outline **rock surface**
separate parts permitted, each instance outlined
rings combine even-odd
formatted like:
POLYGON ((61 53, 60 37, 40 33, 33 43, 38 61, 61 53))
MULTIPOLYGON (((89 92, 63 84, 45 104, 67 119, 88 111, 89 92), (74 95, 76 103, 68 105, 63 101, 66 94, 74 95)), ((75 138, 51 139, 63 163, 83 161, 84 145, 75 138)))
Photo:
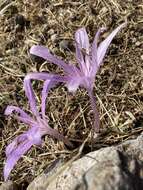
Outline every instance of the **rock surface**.
POLYGON ((62 169, 58 169, 61 171, 60 173, 56 167, 55 173, 51 175, 43 174, 32 182, 27 189, 28 190, 70 190, 114 190, 139 190, 143 189, 143 133, 138 138, 134 140, 130 140, 118 146, 114 147, 103 148, 97 151, 92 152, 77 160, 62 169))
POLYGON ((15 185, 12 181, 6 181, 8 182, 3 182, 1 186, 0 185, 0 190, 18 190, 17 185, 16 187, 16 183, 15 185))

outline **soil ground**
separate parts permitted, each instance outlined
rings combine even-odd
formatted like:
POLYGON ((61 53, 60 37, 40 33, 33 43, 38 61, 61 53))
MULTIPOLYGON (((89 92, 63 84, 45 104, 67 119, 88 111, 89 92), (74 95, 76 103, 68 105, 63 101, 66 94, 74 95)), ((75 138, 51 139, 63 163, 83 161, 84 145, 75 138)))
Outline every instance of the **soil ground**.
MULTIPOLYGON (((104 60, 104 63, 97 74, 94 91, 97 101, 97 106, 99 111, 101 123, 101 132, 95 144, 90 139, 86 144, 82 154, 103 147, 117 144, 130 138, 134 138, 143 131, 143 48, 143 4, 142 0, 84 0, 77 1, 63 0, 38 0, 23 1, 19 0, 1 0, 0 3, 0 182, 4 181, 2 173, 5 159, 5 148, 15 137, 27 130, 27 126, 20 123, 13 117, 4 117, 4 111, 7 105, 13 105, 18 106, 28 111, 29 107, 28 102, 23 89, 23 79, 27 73, 35 71, 44 71, 57 73, 61 72, 59 68, 36 57, 31 57, 29 53, 30 47, 35 44, 41 44, 46 46, 50 49, 52 53, 57 55, 63 59, 75 63, 74 34, 78 28, 85 26, 91 40, 92 40, 98 28, 102 26, 108 28, 101 37, 101 41, 116 27, 127 19, 128 23, 126 27, 120 31, 113 41, 104 60)), ((54 161, 59 158, 69 159, 78 152, 78 148, 90 133, 92 126, 92 112, 89 101, 88 95, 84 89, 80 89, 74 94, 69 94, 65 86, 59 85, 51 91, 48 97, 47 112, 50 126, 56 128, 67 137, 75 143, 75 149, 70 150, 61 142, 55 140, 48 136, 43 137, 43 143, 41 147, 33 146, 29 152, 17 163, 11 174, 11 179, 20 185, 20 189, 25 189, 28 184, 54 161)), ((39 106, 40 104, 40 94, 42 87, 42 82, 33 81, 33 86, 37 95, 37 100, 39 106)))

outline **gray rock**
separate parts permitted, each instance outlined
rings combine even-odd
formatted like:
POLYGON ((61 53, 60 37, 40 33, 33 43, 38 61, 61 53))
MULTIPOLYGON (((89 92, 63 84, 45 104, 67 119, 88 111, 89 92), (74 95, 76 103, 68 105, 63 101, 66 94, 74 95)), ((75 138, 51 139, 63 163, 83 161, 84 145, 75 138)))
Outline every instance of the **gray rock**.
POLYGON ((114 190, 138 190, 143 189, 143 134, 138 137, 138 138, 134 140, 130 140, 118 146, 114 147, 103 148, 97 151, 92 152, 86 155, 82 158, 63 166, 61 170, 61 167, 57 168, 55 173, 47 177, 46 174, 43 174, 38 178, 42 185, 39 187, 39 183, 35 183, 35 179, 26 190, 58 190, 114 190))
POLYGON ((142 178, 138 169, 143 171, 143 165, 138 162, 138 161, 134 159, 130 159, 123 154, 117 150, 106 149, 105 153, 108 155, 104 158, 108 160, 104 160, 102 156, 101 157, 99 161, 99 164, 96 164, 83 175, 82 179, 83 179, 81 184, 78 184, 76 189, 86 189, 91 190, 95 189, 100 190, 133 190, 143 188, 142 178))

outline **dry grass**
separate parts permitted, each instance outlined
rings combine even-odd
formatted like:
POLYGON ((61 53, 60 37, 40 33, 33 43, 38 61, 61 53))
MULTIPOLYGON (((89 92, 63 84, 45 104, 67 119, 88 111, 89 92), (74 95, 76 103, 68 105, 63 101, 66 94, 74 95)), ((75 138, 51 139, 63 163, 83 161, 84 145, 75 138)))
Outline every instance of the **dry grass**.
MULTIPOLYGON (((113 41, 102 66, 96 78, 95 89, 95 93, 101 120, 101 134, 93 145, 92 149, 97 149, 106 146, 117 144, 129 138, 132 138, 139 134, 143 129, 143 54, 142 50, 143 46, 143 6, 141 0, 136 1, 128 0, 91 0, 87 1, 83 0, 77 1, 62 0, 57 1, 39 0, 24 1, 18 0, 3 0, 0 3, 0 79, 0 154, 0 173, 2 174, 4 159, 5 161, 5 146, 10 143, 12 139, 26 130, 26 126, 20 124, 13 118, 4 118, 3 111, 7 105, 14 105, 19 106, 27 110, 29 106, 23 90, 23 79, 26 73, 33 71, 52 71, 56 73, 62 72, 58 68, 39 59, 30 57, 29 52, 29 48, 34 44, 42 44, 47 46, 51 51, 64 59, 74 61, 73 36, 76 29, 83 26, 86 27, 91 39, 93 38, 96 30, 101 26, 106 26, 108 29, 101 38, 103 38, 126 18, 128 19, 128 26, 119 33, 113 41), (19 22, 18 14, 24 15, 25 20, 19 22), (67 45, 70 51, 66 49, 67 45)), ((47 105, 47 114, 50 119, 50 126, 56 128, 75 143, 75 150, 69 150, 61 143, 46 136, 41 147, 33 147, 18 163, 12 173, 11 179, 20 184, 22 190, 36 176, 42 172, 48 165, 58 158, 68 159, 73 157, 78 150, 78 146, 86 139, 90 132, 92 123, 92 112, 85 89, 81 89, 74 95, 69 94, 64 86, 57 86, 50 94, 47 105)), ((41 83, 35 81, 33 84, 36 89, 38 100, 40 104, 40 97, 41 83)), ((85 145, 84 153, 91 151, 91 139, 85 145)), ((1 176, 1 181, 3 180, 3 176, 1 176)))

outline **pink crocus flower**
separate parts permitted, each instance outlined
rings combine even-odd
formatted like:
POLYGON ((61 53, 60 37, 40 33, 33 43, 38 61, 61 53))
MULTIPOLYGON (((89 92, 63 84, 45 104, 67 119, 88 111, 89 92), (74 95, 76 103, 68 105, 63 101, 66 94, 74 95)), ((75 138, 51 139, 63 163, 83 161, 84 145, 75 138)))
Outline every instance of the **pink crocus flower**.
MULTIPOLYGON (((25 91, 29 101, 30 105, 31 112, 32 114, 30 115, 28 114, 20 108, 15 106, 8 106, 5 111, 5 115, 10 115, 14 112, 15 112, 19 115, 16 116, 18 120, 29 126, 29 130, 25 132, 17 137, 7 146, 6 151, 6 158, 7 156, 6 162, 4 168, 4 177, 5 181, 7 180, 9 176, 11 171, 14 167, 18 160, 34 145, 41 145, 42 141, 42 136, 43 136, 47 134, 54 138, 55 138, 62 141, 69 146, 73 145, 61 134, 56 130, 50 127, 49 127, 47 119, 43 110, 42 115, 38 110, 36 106, 36 101, 34 93, 31 84, 27 83, 30 81, 25 81, 24 84, 25 91)), ((54 83, 52 80, 48 80, 50 81, 47 81, 48 87, 52 87, 54 83)), ((43 103, 40 110, 42 110, 46 107, 43 103)), ((47 88, 46 97, 50 89, 51 88, 47 88)), ((49 76, 52 78, 52 75, 49 76)), ((47 78, 47 73, 46 76, 47 78)))
MULTIPOLYGON (((70 92, 75 92, 79 86, 84 87, 87 91, 89 95, 91 104, 93 110, 94 118, 94 123, 93 127, 97 132, 99 129, 99 115, 96 107, 96 103, 95 98, 93 92, 93 90, 95 79, 96 74, 99 69, 101 64, 103 63, 103 59, 105 56, 107 49, 109 46, 112 40, 119 31, 124 27, 126 23, 124 23, 120 25, 109 34, 109 36, 98 45, 98 41, 100 34, 104 29, 100 28, 97 32, 95 36, 92 44, 90 45, 87 33, 85 28, 81 28, 76 31, 75 35, 76 57, 78 64, 77 68, 75 65, 69 64, 59 58, 55 56, 50 53, 49 49, 43 46, 35 45, 31 47, 30 52, 32 54, 40 57, 43 58, 48 61, 59 66, 60 67, 64 70, 64 75, 67 79, 62 82, 65 82, 67 87, 70 92)), ((35 72, 33 76, 31 73, 29 78, 28 74, 25 80, 27 80, 35 79, 36 74, 35 72)), ((38 80, 43 79, 42 74, 41 76, 37 74, 37 78, 38 80)), ((49 85, 45 85, 44 90, 46 93, 46 89, 49 85)), ((49 75, 51 75, 47 73, 47 78, 49 81, 49 75)), ((58 76, 56 76, 56 80, 58 83, 58 76)), ((46 79, 46 74, 45 76, 45 81, 46 79)))

